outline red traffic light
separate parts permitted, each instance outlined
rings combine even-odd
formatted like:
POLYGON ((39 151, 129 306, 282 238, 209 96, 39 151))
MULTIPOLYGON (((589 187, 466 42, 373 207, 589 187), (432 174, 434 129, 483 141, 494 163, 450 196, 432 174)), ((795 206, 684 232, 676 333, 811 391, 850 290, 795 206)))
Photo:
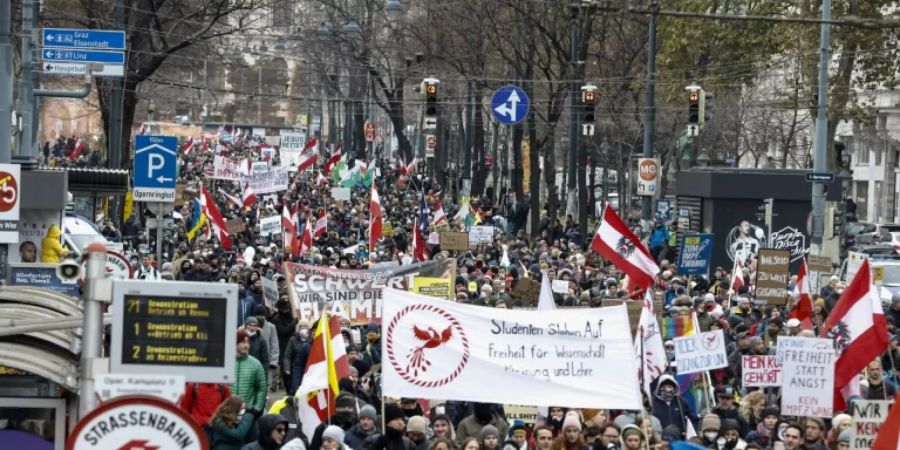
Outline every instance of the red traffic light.
POLYGON ((595 100, 595 93, 591 91, 586 91, 584 94, 584 101, 590 103, 594 102, 595 100))
POLYGON ((437 91, 437 86, 433 84, 430 84, 426 86, 426 94, 429 95, 436 95, 437 91))
POLYGON ((689 101, 692 102, 698 102, 699 100, 700 93, 697 91, 691 91, 689 95, 689 101))

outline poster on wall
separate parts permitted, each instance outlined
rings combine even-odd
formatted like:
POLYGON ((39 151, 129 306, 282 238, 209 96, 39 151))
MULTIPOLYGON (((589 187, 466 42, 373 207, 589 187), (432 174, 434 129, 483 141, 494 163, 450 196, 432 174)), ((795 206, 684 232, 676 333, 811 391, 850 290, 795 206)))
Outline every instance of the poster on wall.
POLYGON ((756 225, 745 219, 740 221, 738 225, 732 228, 726 235, 726 249, 727 255, 731 262, 740 261, 743 267, 749 267, 750 261, 755 258, 761 246, 760 243, 765 241, 765 233, 762 227, 756 225))
POLYGON ((806 249, 806 236, 795 227, 788 226, 772 233, 768 240, 769 244, 766 247, 781 250, 789 250, 792 262, 797 261, 804 256, 806 249))
POLYGON ((62 213, 58 210, 21 209, 20 214, 20 219, 18 223, 18 244, 11 244, 7 262, 14 263, 41 263, 42 239, 46 238, 51 225, 56 225, 61 228, 62 213))

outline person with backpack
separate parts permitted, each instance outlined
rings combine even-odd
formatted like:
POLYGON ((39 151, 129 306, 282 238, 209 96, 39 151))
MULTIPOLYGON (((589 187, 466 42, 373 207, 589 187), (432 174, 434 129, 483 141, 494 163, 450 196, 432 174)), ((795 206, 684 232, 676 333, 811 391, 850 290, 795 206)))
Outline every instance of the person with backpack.
POLYGON ((186 383, 184 392, 179 403, 179 407, 190 415, 197 424, 206 427, 215 412, 224 401, 232 396, 232 394, 229 386, 221 384, 209 383, 186 383))

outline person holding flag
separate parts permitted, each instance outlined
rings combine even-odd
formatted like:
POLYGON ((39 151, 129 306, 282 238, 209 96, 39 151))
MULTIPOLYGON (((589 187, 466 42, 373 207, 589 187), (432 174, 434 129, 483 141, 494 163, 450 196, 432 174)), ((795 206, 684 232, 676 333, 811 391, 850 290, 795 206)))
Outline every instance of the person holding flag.
POLYGON ((316 437, 321 438, 321 433, 330 418, 330 414, 338 411, 336 400, 340 393, 339 380, 351 375, 349 362, 345 350, 345 343, 341 333, 340 318, 336 316, 331 316, 325 308, 316 324, 305 371, 301 384, 297 389, 295 397, 304 434, 312 437, 311 445, 315 445, 316 437))
POLYGON ((374 255, 375 250, 377 243, 382 237, 382 223, 383 219, 382 212, 381 203, 375 183, 372 183, 369 205, 369 211, 370 215, 369 224, 369 246, 368 248, 370 255, 374 255))

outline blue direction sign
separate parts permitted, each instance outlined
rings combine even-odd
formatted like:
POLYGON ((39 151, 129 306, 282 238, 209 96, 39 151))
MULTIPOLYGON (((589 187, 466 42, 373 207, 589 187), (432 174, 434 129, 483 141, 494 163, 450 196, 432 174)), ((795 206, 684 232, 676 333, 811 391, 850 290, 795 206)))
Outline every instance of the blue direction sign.
POLYGON ((506 125, 510 125, 515 124, 523 120, 527 115, 529 111, 529 99, 523 90, 515 86, 504 86, 497 90, 492 97, 491 107, 493 116, 497 121, 506 125))
POLYGON ((126 41, 125 32, 120 30, 100 30, 78 29, 44 28, 42 31, 42 45, 45 47, 56 47, 90 49, 123 50, 126 48, 125 41, 126 41))
POLYGON ((68 49, 44 48, 41 52, 44 61, 70 62, 91 63, 125 64, 124 51, 108 51, 88 50, 68 49))
POLYGON ((135 148, 133 186, 133 195, 134 201, 165 203, 175 202, 177 154, 178 139, 173 136, 137 136, 135 140, 135 148))

